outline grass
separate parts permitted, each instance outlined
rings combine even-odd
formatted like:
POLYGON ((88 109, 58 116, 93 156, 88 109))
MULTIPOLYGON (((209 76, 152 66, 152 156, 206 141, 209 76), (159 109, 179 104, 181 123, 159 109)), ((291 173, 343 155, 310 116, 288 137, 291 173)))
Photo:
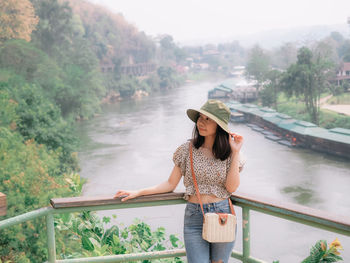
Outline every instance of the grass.
POLYGON ((339 127, 347 129, 350 129, 350 117, 325 109, 321 109, 320 116, 320 127, 323 127, 329 129, 339 127))
MULTIPOLYGON (((288 99, 284 94, 280 94, 278 98, 278 107, 277 111, 288 115, 296 119, 311 122, 311 119, 306 110, 304 103, 300 101, 301 100, 294 97, 288 99)), ((325 109, 321 109, 320 111, 319 126, 328 129, 339 127, 347 129, 350 129, 350 117, 325 109)), ((340 96, 336 96, 335 98, 339 97, 342 102, 350 99, 350 94, 345 93, 340 96)))
POLYGON ((329 104, 350 104, 350 93, 343 93, 343 94, 335 96, 334 96, 326 102, 329 104))

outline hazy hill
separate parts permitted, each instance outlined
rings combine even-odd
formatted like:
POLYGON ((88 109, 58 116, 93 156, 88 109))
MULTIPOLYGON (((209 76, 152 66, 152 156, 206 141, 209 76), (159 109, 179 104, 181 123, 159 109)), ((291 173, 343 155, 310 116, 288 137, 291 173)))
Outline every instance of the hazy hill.
POLYGON ((231 42, 237 39, 243 47, 247 48, 257 43, 261 46, 268 49, 279 46, 287 42, 295 42, 299 45, 306 45, 319 40, 328 36, 331 32, 336 31, 347 37, 350 35, 350 27, 344 23, 345 24, 333 25, 324 25, 310 26, 300 27, 285 29, 278 29, 268 30, 253 34, 248 35, 232 36, 228 36, 224 38, 216 38, 186 41, 180 44, 185 45, 202 45, 208 43, 216 44, 220 43, 231 42))

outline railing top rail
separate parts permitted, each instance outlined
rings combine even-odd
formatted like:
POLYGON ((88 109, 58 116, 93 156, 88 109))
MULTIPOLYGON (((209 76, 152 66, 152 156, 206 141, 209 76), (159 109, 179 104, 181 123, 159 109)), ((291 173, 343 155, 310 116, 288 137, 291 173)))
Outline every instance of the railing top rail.
POLYGON ((120 198, 114 199, 111 195, 107 196, 80 197, 58 198, 54 198, 50 200, 52 207, 56 209, 65 208, 80 207, 91 206, 112 205, 124 203, 139 203, 156 201, 179 200, 183 199, 184 193, 182 192, 169 192, 171 193, 158 194, 142 196, 122 202, 120 198))
MULTIPOLYGON (((333 214, 301 205, 283 202, 268 198, 239 192, 235 192, 231 197, 234 202, 238 205, 242 204, 246 204, 252 207, 261 208, 272 211, 283 211, 283 210, 291 215, 299 215, 311 217, 342 225, 347 228, 350 228, 350 218, 333 214)), ((183 199, 184 193, 182 192, 170 192, 172 193, 159 194, 143 196, 123 202, 121 202, 120 198, 115 199, 111 196, 80 197, 60 198, 54 198, 50 201, 53 208, 57 209, 64 208, 91 206, 112 205, 124 203, 145 203, 154 201, 177 200, 183 199)))
POLYGON ((342 225, 350 230, 350 218, 332 213, 316 209, 301 205, 286 202, 282 202, 277 200, 268 198, 239 192, 232 195, 232 200, 236 202, 241 203, 247 204, 251 206, 260 208, 264 208, 268 210, 284 210, 292 215, 298 215, 305 216, 328 221, 337 224, 342 225))

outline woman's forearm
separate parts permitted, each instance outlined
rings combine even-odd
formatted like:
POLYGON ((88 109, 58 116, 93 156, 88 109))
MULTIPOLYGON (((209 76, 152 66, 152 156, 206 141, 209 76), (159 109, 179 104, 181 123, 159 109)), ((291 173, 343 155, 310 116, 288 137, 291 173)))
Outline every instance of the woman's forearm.
POLYGON ((181 178, 181 170, 178 166, 174 166, 173 170, 170 176, 167 181, 164 182, 154 186, 137 190, 119 190, 114 196, 114 198, 117 198, 122 197, 121 201, 125 201, 142 195, 148 195, 153 194, 170 192, 174 190, 179 182, 181 178))
POLYGON ((162 193, 170 192, 174 190, 174 186, 169 183, 169 181, 165 181, 165 182, 159 184, 151 187, 140 189, 139 190, 139 194, 142 195, 146 195, 162 193))
POLYGON ((231 158, 231 165, 228 173, 226 178, 226 182, 225 186, 228 192, 232 193, 233 192, 237 189, 240 183, 239 168, 239 152, 235 152, 234 154, 233 152, 230 158, 231 158))

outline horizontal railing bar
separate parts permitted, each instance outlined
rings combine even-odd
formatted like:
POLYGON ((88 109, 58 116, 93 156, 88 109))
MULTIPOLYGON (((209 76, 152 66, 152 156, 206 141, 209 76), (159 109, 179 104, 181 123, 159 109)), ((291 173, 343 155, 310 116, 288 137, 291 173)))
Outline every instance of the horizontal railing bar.
POLYGON ((119 209, 136 208, 144 207, 161 206, 168 205, 185 204, 186 202, 185 200, 181 199, 177 200, 155 201, 141 202, 140 203, 130 202, 120 203, 107 205, 95 206, 73 207, 57 208, 53 210, 53 214, 58 214, 75 212, 88 211, 109 210, 119 209))
POLYGON ((230 197, 234 203, 239 206, 247 206, 252 209, 260 212, 284 218, 288 220, 294 221, 313 226, 334 232, 346 235, 350 235, 350 218, 340 216, 330 215, 326 212, 299 205, 287 203, 281 203, 274 200, 269 200, 265 198, 258 197, 254 197, 250 195, 240 193, 238 194, 234 194, 230 197))
POLYGON ((185 249, 176 249, 172 250, 169 250, 152 252, 148 252, 128 254, 105 256, 96 257, 82 258, 70 259, 56 260, 56 263, 83 263, 87 262, 91 263, 95 262, 97 263, 101 262, 105 263, 116 262, 128 262, 144 260, 151 259, 155 259, 175 257, 181 257, 186 256, 186 254, 185 249))
POLYGON ((232 200, 244 202, 245 201, 254 202, 256 206, 260 205, 264 205, 268 207, 272 207, 279 208, 298 214, 303 214, 333 222, 338 224, 342 224, 350 227, 350 218, 342 216, 332 214, 332 215, 328 212, 301 205, 284 202, 278 202, 277 200, 259 196, 256 196, 249 194, 238 192, 240 193, 235 193, 231 195, 232 200))
POLYGON ((50 213, 54 210, 52 207, 45 207, 32 211, 28 212, 24 214, 13 217, 0 221, 0 230, 11 226, 25 222, 39 217, 45 216, 50 213))
POLYGON ((245 260, 245 262, 250 263, 266 263, 268 262, 258 259, 255 258, 250 256, 250 257, 245 260))
MULTIPOLYGON (((231 254, 231 257, 237 259, 241 261, 243 261, 243 254, 235 250, 233 250, 231 254)), ((246 262, 253 263, 266 263, 268 262, 249 256, 251 257, 245 258, 246 262)))
POLYGON ((169 193, 149 195, 142 196, 123 202, 122 203, 121 198, 116 198, 114 199, 111 195, 109 196, 82 197, 56 198, 51 199, 50 202, 53 208, 81 207, 87 206, 91 207, 92 206, 111 205, 118 204, 124 204, 139 203, 155 201, 179 200, 183 200, 184 193, 169 192, 169 193))
POLYGON ((321 229, 329 231, 335 233, 341 234, 346 236, 350 236, 350 233, 348 229, 339 228, 336 224, 332 226, 331 222, 324 221, 316 222, 314 218, 310 217, 311 218, 304 218, 293 215, 285 214, 278 211, 274 211, 254 206, 244 203, 242 203, 238 202, 234 205, 247 207, 252 210, 280 218, 286 219, 286 220, 295 222, 321 229))
POLYGON ((243 260, 243 254, 235 250, 233 250, 231 254, 231 257, 237 259, 241 261, 243 260))

